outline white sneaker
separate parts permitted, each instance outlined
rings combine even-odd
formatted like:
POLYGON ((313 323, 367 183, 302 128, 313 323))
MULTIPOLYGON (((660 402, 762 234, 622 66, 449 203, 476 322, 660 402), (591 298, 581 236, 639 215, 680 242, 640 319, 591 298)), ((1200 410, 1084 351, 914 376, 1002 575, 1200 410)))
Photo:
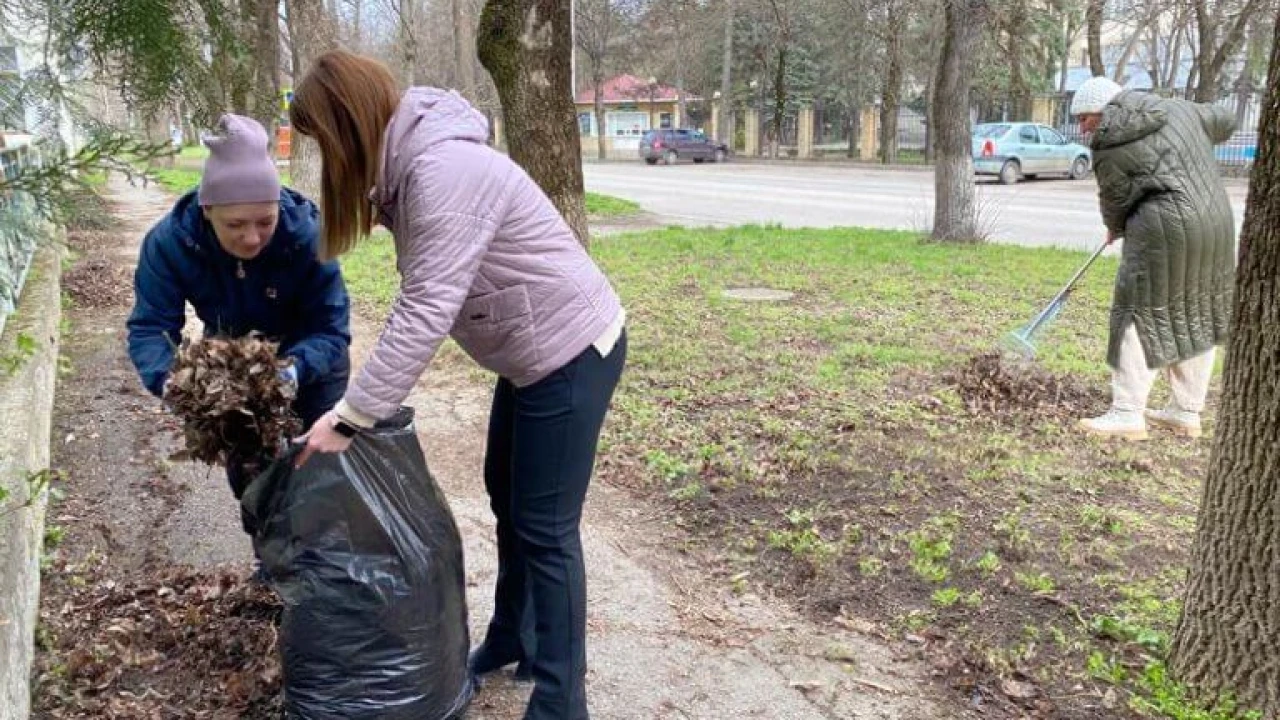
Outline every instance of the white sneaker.
POLYGON ((1147 410, 1145 414, 1147 419, 1153 423, 1170 429, 1174 434, 1193 439, 1202 437, 1202 426, 1200 414, 1170 407, 1162 410, 1147 410))
POLYGON ((1122 438, 1126 440, 1135 441, 1147 439, 1147 429, 1143 413, 1132 411, 1123 411, 1112 409, 1103 415, 1095 418, 1082 419, 1079 423, 1080 428, 1089 433, 1102 436, 1122 438))

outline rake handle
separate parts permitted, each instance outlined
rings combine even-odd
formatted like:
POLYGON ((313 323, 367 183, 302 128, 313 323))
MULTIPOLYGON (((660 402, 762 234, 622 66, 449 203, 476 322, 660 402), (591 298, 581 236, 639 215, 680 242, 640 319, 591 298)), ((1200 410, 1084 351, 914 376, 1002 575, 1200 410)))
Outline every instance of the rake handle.
POLYGON ((1028 336, 1033 333, 1053 311, 1054 307, 1060 303, 1073 290, 1075 286, 1105 250, 1110 243, 1104 241, 1090 256, 1086 262, 1080 267, 1066 284, 1041 311, 1027 328, 1025 332, 1028 336))

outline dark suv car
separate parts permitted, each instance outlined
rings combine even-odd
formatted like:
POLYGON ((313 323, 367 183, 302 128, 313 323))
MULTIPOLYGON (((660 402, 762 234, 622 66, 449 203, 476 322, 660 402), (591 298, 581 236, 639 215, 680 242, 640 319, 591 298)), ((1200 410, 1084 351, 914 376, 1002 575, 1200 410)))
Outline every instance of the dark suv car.
POLYGON ((701 132, 685 129, 663 129, 647 131, 642 138, 639 149, 639 155, 647 164, 654 165, 661 161, 668 165, 674 164, 680 159, 691 159, 697 164, 705 161, 722 162, 727 160, 729 153, 727 145, 710 139, 701 132))

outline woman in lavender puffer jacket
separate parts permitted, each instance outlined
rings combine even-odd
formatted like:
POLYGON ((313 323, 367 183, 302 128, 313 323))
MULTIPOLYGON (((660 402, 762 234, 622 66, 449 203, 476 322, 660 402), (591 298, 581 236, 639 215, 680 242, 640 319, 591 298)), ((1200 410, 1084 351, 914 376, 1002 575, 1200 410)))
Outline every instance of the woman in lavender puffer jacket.
POLYGON ((294 130, 317 141, 323 154, 321 254, 332 258, 348 250, 378 222, 393 233, 402 287, 384 331, 340 404, 311 427, 299 464, 314 452, 344 452, 354 434, 397 411, 445 337, 450 335, 478 363, 498 375, 489 426, 484 475, 497 523, 499 562, 495 607, 486 638, 470 659, 477 676, 516 662, 532 673, 535 684, 525 720, 585 720, 588 716, 585 694, 585 574, 579 527, 601 427, 626 359, 625 313, 616 294, 544 193, 515 163, 487 146, 487 120, 455 92, 415 87, 401 95, 387 67, 368 58, 337 50, 320 57, 295 90, 290 113, 294 130))

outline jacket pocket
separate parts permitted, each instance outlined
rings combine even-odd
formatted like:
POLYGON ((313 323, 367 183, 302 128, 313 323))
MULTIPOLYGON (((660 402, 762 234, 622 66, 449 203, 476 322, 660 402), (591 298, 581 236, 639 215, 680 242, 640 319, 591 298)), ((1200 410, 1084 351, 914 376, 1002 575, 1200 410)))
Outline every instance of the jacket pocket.
POLYGON ((508 379, 520 377, 535 368, 539 356, 531 304, 526 285, 516 285, 499 291, 470 298, 463 304, 453 327, 452 335, 461 347, 480 365, 508 379))

